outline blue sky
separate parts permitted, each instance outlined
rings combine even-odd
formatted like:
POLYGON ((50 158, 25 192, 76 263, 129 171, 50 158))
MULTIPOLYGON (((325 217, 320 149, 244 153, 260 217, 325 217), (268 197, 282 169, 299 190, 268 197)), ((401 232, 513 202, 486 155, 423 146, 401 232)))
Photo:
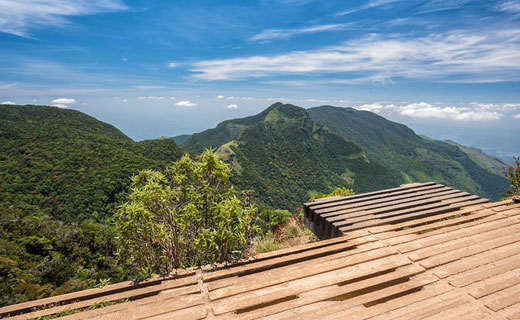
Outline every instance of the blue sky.
POLYGON ((438 138, 452 138, 471 145, 487 148, 496 144, 485 137, 496 134, 504 153, 520 154, 520 105, 520 0, 479 1, 461 0, 426 0, 317 1, 309 0, 206 1, 56 0, 0 0, 0 102, 23 104, 27 103, 53 105, 80 110, 115 125, 136 140, 201 131, 223 120, 254 114, 276 101, 288 102, 305 107, 327 104, 369 110, 408 125, 417 131, 438 138))

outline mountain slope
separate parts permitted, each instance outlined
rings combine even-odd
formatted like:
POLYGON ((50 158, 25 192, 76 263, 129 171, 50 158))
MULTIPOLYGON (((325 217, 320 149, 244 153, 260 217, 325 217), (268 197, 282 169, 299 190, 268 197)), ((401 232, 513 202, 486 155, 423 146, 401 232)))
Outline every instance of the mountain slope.
POLYGON ((399 183, 389 172, 372 160, 356 145, 332 133, 327 129, 311 120, 305 109, 291 105, 277 103, 255 116, 223 122, 215 128, 194 135, 183 144, 186 149, 198 152, 205 148, 219 146, 217 151, 225 161, 229 162, 236 171, 232 181, 241 189, 253 189, 256 193, 256 198, 265 205, 291 209, 305 201, 313 191, 329 191, 333 188, 343 186, 352 187, 357 192, 362 192, 395 186, 399 183))
POLYGON ((390 121, 373 113, 366 111, 361 111, 350 108, 343 108, 328 106, 307 109, 313 120, 327 127, 333 132, 362 147, 369 156, 389 170, 403 183, 415 181, 419 182, 434 181, 458 188, 496 200, 507 190, 508 184, 506 179, 482 166, 459 147, 444 142, 427 139, 419 136, 412 130, 404 125, 390 121))
POLYGON ((101 216, 110 215, 122 192, 126 190, 131 175, 136 174, 139 169, 162 167, 179 158, 183 152, 172 139, 165 139, 137 142, 133 141, 116 128, 77 111, 43 106, 0 106, 0 177, 0 206, 17 208, 36 213, 50 214, 54 217, 67 221, 76 221, 92 216, 101 216))
POLYGON ((444 141, 449 144, 458 147, 462 151, 468 155, 473 161, 483 168, 495 174, 502 175, 511 165, 504 161, 494 156, 486 154, 480 149, 472 147, 461 145, 455 142, 450 140, 444 141))

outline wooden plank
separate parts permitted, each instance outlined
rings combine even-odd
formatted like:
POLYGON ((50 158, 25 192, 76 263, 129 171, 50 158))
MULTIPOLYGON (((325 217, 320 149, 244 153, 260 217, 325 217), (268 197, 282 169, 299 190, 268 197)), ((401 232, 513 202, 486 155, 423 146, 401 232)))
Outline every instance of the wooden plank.
POLYGON ((386 257, 397 254, 396 250, 392 248, 382 248, 369 251, 363 251, 356 254, 340 257, 336 259, 328 261, 314 261, 310 267, 308 263, 292 270, 288 268, 284 269, 277 269, 270 272, 265 272, 257 273, 240 278, 240 283, 215 290, 210 291, 210 296, 212 300, 219 299, 226 296, 234 295, 240 293, 278 284, 283 282, 295 280, 330 271, 343 268, 364 262, 386 257))
MULTIPOLYGON (((371 318, 374 320, 385 320, 408 319, 426 317, 436 313, 450 305, 452 306, 459 305, 467 300, 451 287, 444 283, 435 283, 424 287, 421 291, 395 299, 389 303, 390 305, 395 303, 398 307, 388 312, 378 312, 377 316, 371 318)), ((386 311, 388 309, 384 304, 379 307, 382 311, 386 311)), ((372 309, 379 306, 369 308, 372 309)))
POLYGON ((292 295, 296 295, 302 292, 321 287, 325 287, 333 284, 340 283, 382 271, 391 269, 410 264, 409 260, 400 256, 391 256, 376 260, 358 264, 341 269, 322 273, 277 285, 237 294, 226 298, 214 301, 212 296, 214 314, 223 314, 238 309, 242 309, 260 304, 278 300, 292 295))
POLYGON ((332 223, 335 227, 340 227, 346 225, 354 224, 370 220, 377 220, 410 213, 447 206, 452 203, 460 202, 468 200, 475 200, 480 198, 477 196, 462 196, 459 194, 448 194, 450 195, 440 196, 427 201, 413 202, 406 204, 406 206, 399 206, 395 208, 400 210, 395 210, 391 207, 385 208, 385 210, 375 210, 367 211, 355 217, 339 216, 329 220, 328 223, 332 223), (442 200, 449 200, 447 201, 440 201, 442 200))
POLYGON ((498 311, 507 307, 515 304, 520 303, 520 283, 512 286, 493 294, 484 297, 479 300, 493 311, 498 311))
POLYGON ((160 295, 135 301, 123 303, 83 312, 71 315, 62 319, 66 320, 92 319, 115 320, 122 319, 129 320, 138 319, 166 312, 171 312, 203 304, 203 300, 202 295, 192 295, 177 296, 170 294, 160 294, 160 295))
MULTIPOLYGON (((420 183, 405 185, 399 187, 371 192, 348 196, 341 198, 343 199, 328 201, 334 205, 336 205, 339 201, 346 200, 350 200, 370 197, 371 196, 386 196, 393 193, 407 190, 419 188, 432 185, 436 185, 436 182, 428 182, 426 183, 420 183)), ((320 208, 325 205, 330 203, 321 203, 308 202, 303 204, 312 208, 320 208)))
POLYGON ((520 283, 520 269, 515 269, 510 271, 492 276, 484 280, 474 283, 470 285, 465 288, 468 293, 477 299, 479 299, 485 296, 507 288, 516 284, 520 283))
POLYGON ((207 314, 205 309, 200 306, 195 306, 190 308, 169 312, 158 315, 153 316, 144 318, 144 317, 139 319, 156 320, 170 320, 174 319, 191 320, 197 320, 206 318, 207 314))
MULTIPOLYGON (((339 230, 344 233, 346 233, 364 228, 372 227, 391 223, 397 223, 410 220, 444 213, 459 210, 462 205, 470 203, 479 203, 485 201, 489 201, 486 199, 479 199, 472 201, 468 202, 456 203, 452 203, 447 206, 443 206, 436 209, 427 210, 409 213, 410 214, 403 214, 396 216, 379 220, 373 221, 369 221, 362 223, 355 224, 351 226, 345 227, 340 227, 339 230)), ((456 198, 454 201, 458 201, 456 198)))
POLYGON ((340 286, 334 285, 304 292, 298 295, 299 298, 259 309, 243 314, 240 318, 248 319, 264 317, 278 318, 277 314, 284 312, 291 309, 300 308, 307 305, 314 305, 304 310, 311 310, 315 308, 320 308, 322 304, 316 304, 317 301, 325 301, 354 298, 370 291, 376 291, 381 288, 391 286, 392 284, 401 283, 407 279, 424 271, 424 269, 416 265, 409 265, 399 268, 392 272, 374 276, 340 286))
POLYGON ((407 198, 409 202, 416 198, 447 191, 456 192, 461 192, 461 191, 439 185, 434 185, 401 192, 397 192, 391 195, 383 197, 379 197, 365 198, 361 201, 351 202, 345 202, 345 204, 319 209, 318 208, 314 209, 315 213, 325 217, 334 216, 334 213, 347 210, 363 210, 385 206, 385 204, 397 201, 402 202, 407 198))
POLYGON ((358 230, 363 228, 367 228, 391 223, 404 221, 408 220, 413 219, 440 214, 456 210, 456 209, 449 206, 443 206, 434 209, 424 210, 416 212, 414 211, 410 213, 404 213, 400 215, 384 219, 374 220, 376 221, 368 221, 356 224, 349 226, 339 228, 340 232, 346 233, 358 230))
POLYGON ((512 221, 505 219, 493 221, 483 224, 477 224, 477 225, 445 233, 427 235, 426 237, 420 238, 414 241, 398 245, 396 247, 399 251, 404 253, 414 251, 418 254, 441 247, 446 246, 451 242, 456 243, 457 241, 462 242, 465 238, 477 236, 507 227, 511 227, 514 228, 519 222, 512 223, 512 221))
POLYGON ((248 274, 265 270, 277 268, 281 266, 310 260, 317 258, 342 252, 347 252, 356 248, 357 247, 370 242, 374 242, 378 239, 372 236, 369 236, 358 239, 339 242, 335 245, 325 246, 321 246, 315 250, 311 247, 307 250, 300 253, 292 254, 286 256, 284 255, 275 258, 265 259, 259 261, 253 260, 246 264, 240 265, 232 265, 227 268, 215 271, 205 270, 203 277, 205 282, 207 282, 225 277, 242 276, 248 274))
POLYGON ((498 238, 493 238, 478 244, 472 245, 465 248, 461 248, 453 251, 449 251, 442 254, 425 259, 419 262, 422 266, 428 269, 460 259, 464 257, 470 256, 478 253, 490 250, 504 246, 508 244, 517 242, 520 240, 520 236, 505 235, 505 236, 498 238))
POLYGON ((499 311, 498 314, 502 317, 506 319, 508 319, 515 320, 520 319, 520 303, 516 303, 516 304, 509 306, 499 311))
MULTIPOLYGON (((391 297, 400 297, 419 289, 431 283, 434 283, 437 279, 436 277, 429 275, 424 275, 415 278, 405 283, 383 288, 377 291, 371 292, 346 300, 338 302, 339 307, 342 308, 339 311, 332 314, 325 310, 326 319, 351 319, 345 316, 352 313, 350 308, 364 304, 365 305, 370 304, 382 299, 392 301, 391 297)), ((324 312, 321 310, 315 310, 315 313, 310 312, 305 314, 298 315, 297 319, 315 319, 323 316, 324 312)), ((290 316, 287 316, 287 319, 294 318, 290 316)))
MULTIPOLYGON (((86 308, 99 303, 114 301, 130 298, 137 299, 140 297, 146 297, 152 295, 157 295, 160 291, 168 289, 174 289, 176 290, 169 295, 172 297, 182 295, 187 295, 200 292, 198 286, 194 285, 182 287, 177 287, 175 283, 170 282, 155 286, 142 288, 141 289, 125 291, 109 295, 104 296, 63 305, 59 305, 57 306, 22 314, 13 318, 14 319, 24 319, 40 317, 50 315, 68 310, 72 310, 86 308)), ((189 301, 185 301, 181 299, 178 304, 186 303, 190 303, 189 301)), ((164 297, 162 295, 159 299, 164 297)))
MULTIPOLYGON (((397 245, 423 238, 430 237, 434 235, 450 233, 454 231, 464 229, 478 225, 485 224, 497 220, 504 219, 505 217, 497 214, 490 210, 486 210, 470 215, 462 216, 458 218, 454 218, 447 220, 440 219, 440 221, 418 227, 396 232, 387 232, 383 234, 378 234, 377 237, 384 239, 391 245, 397 245), (393 233, 395 236, 391 237, 393 233)), ((430 218, 435 221, 436 216, 431 216, 430 218)))
POLYGON ((66 304, 75 301, 80 301, 117 293, 119 292, 138 289, 157 285, 166 280, 177 279, 177 286, 182 286, 190 283, 194 281, 189 276, 194 274, 193 270, 189 269, 190 270, 178 270, 176 275, 166 278, 157 276, 137 284, 131 281, 128 281, 105 286, 102 288, 95 288, 46 298, 8 306, 0 308, 0 317, 6 316, 8 314, 17 314, 21 312, 27 312, 32 310, 45 308, 45 306, 51 305, 66 304))
POLYGON ((402 208, 409 208, 410 206, 435 202, 434 198, 446 195, 454 194, 458 194, 466 196, 471 194, 448 188, 442 188, 441 190, 431 194, 419 194, 412 197, 389 201, 389 199, 385 199, 381 202, 372 204, 372 203, 362 207, 347 208, 343 209, 335 210, 329 213, 323 213, 317 212, 320 218, 326 218, 327 221, 335 221, 343 219, 347 217, 355 217, 361 214, 374 214, 396 210, 402 208))
MULTIPOLYGON (((515 269, 520 268, 520 246, 516 244, 512 244, 498 249, 491 252, 485 252, 486 256, 476 255, 466 258, 470 262, 464 261, 457 261, 441 267, 442 269, 442 276, 447 274, 462 273, 449 277, 449 283, 457 287, 463 287, 473 283, 490 277, 499 274, 515 269), (498 251, 503 248, 507 248, 507 250, 498 251)), ((441 272, 435 269, 434 273, 437 275, 441 272)))

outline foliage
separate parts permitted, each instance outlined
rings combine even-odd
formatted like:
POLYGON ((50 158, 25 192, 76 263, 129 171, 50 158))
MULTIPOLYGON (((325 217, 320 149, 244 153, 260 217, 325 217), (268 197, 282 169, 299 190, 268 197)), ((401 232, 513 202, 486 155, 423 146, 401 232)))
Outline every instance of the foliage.
POLYGON ((433 181, 496 200, 504 193, 508 186, 507 180, 495 170, 489 169, 497 166, 497 161, 492 159, 483 160, 487 155, 479 154, 478 159, 475 151, 449 143, 423 138, 404 125, 390 121, 371 112, 328 106, 306 109, 313 120, 329 129, 334 133, 358 145, 366 151, 369 157, 382 165, 387 169, 402 183, 433 181))
POLYGON ((43 106, 0 106, 0 177, 0 207, 6 208, 11 206, 34 214, 49 215, 67 222, 74 222, 84 219, 94 218, 101 220, 105 217, 111 216, 117 204, 122 198, 130 182, 129 178, 141 169, 150 168, 159 169, 179 158, 183 152, 172 139, 163 139, 150 141, 134 142, 114 127, 77 111, 43 106))
POLYGON ((358 192, 369 191, 397 186, 398 182, 388 171, 366 156, 362 149, 312 121, 305 109, 293 105, 277 103, 257 115, 223 122, 213 129, 194 135, 182 145, 195 152, 203 147, 218 146, 234 140, 236 142, 228 145, 232 150, 227 160, 236 169, 231 181, 239 188, 255 190, 255 199, 260 206, 287 209, 293 208, 308 199, 309 192, 313 190, 328 190, 337 186, 354 189, 358 192))
POLYGON ((355 195, 355 192, 351 189, 346 188, 342 187, 338 187, 340 188, 335 188, 334 190, 327 194, 326 193, 318 192, 313 193, 310 198, 309 201, 311 201, 322 198, 336 196, 344 197, 347 196, 355 195))
POLYGON ((255 239, 255 243, 252 250, 257 254, 268 252, 280 249, 308 243, 317 240, 316 236, 308 229, 304 226, 303 213, 300 208, 297 208, 295 213, 294 213, 287 219, 285 223, 280 225, 276 228, 255 239))
POLYGON ((0 106, 0 187, 0 305, 11 304, 84 289, 126 279, 129 275, 123 266, 117 264, 115 255, 114 232, 110 219, 117 204, 123 197, 130 183, 130 176, 145 168, 159 169, 181 157, 182 151, 172 139, 135 142, 113 127, 77 111, 41 106, 0 106))
POLYGON ((129 199, 116 214, 116 227, 119 235, 118 244, 122 259, 146 276, 152 273, 167 274, 174 268, 230 261, 232 251, 242 250, 247 246, 252 220, 256 210, 253 206, 247 205, 236 196, 234 188, 229 183, 231 171, 226 164, 219 160, 213 152, 205 151, 196 161, 186 155, 167 168, 164 173, 151 170, 141 171, 133 180, 129 199))
POLYGON ((255 229, 255 234, 259 236, 263 235, 270 231, 272 231, 283 225, 287 223, 291 217, 292 213, 290 211, 286 210, 268 208, 263 210, 259 213, 254 225, 255 229))
POLYGON ((18 209, 10 208, 0 208, 0 306, 15 303, 71 292, 84 289, 105 283, 110 279, 114 281, 124 280, 129 274, 118 264, 115 255, 114 233, 110 223, 99 223, 89 219, 77 223, 67 224, 48 216, 40 216, 24 212, 18 209))
POLYGON ((511 185, 511 188, 507 191, 506 195, 509 196, 520 196, 520 157, 513 157, 513 158, 516 168, 511 166, 507 172, 505 172, 505 176, 509 181, 511 185))

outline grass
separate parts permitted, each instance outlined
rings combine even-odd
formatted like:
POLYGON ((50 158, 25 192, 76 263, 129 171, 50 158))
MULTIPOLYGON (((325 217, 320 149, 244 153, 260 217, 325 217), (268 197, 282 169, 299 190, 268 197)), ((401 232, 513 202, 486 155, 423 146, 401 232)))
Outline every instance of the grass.
POLYGON ((287 223, 276 230, 268 232, 261 238, 256 240, 251 249, 252 252, 256 254, 264 253, 281 249, 300 245, 312 242, 317 241, 316 237, 310 230, 306 228, 301 220, 298 217, 289 219, 287 223))

